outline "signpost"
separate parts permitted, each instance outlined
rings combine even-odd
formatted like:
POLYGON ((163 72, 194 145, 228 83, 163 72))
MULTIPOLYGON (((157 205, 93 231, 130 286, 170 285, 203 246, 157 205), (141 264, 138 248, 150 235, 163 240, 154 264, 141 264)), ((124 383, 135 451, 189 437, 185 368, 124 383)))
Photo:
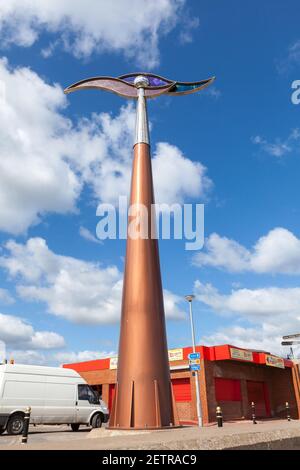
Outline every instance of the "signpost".
POLYGON ((188 356, 189 360, 189 367, 191 371, 199 371, 200 369, 200 353, 196 352, 192 353, 191 352, 188 356))
POLYGON ((189 360, 193 360, 200 359, 200 353, 198 352, 193 352, 195 353, 190 353, 188 356, 189 360))
POLYGON ((287 340, 295 338, 300 338, 300 332, 299 334, 288 335, 281 337, 284 339, 282 340, 287 340))
POLYGON ((281 344, 283 346, 290 346, 298 344, 300 344, 300 341, 282 341, 281 344))
POLYGON ((298 340, 294 340, 295 338, 299 338, 300 340, 300 333, 296 334, 286 335, 281 338, 286 341, 281 341, 281 345, 284 346, 290 346, 290 355, 289 353, 287 357, 288 359, 292 359, 294 358, 294 354, 292 346, 295 345, 300 344, 300 341, 298 340), (285 340, 289 340, 287 341, 285 340))

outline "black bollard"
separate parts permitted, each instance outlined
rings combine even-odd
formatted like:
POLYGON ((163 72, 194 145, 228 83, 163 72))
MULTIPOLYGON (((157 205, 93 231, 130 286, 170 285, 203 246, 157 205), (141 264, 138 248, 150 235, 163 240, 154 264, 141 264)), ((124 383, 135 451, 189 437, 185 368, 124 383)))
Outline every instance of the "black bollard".
POLYGON ((291 421, 290 411, 290 407, 288 402, 286 402, 286 412, 287 420, 290 421, 291 421))
POLYGON ((257 424, 256 419, 255 410, 255 406, 254 402, 251 402, 252 416, 252 420, 253 424, 257 424))
POLYGON ((217 422, 218 427, 223 427, 223 418, 222 411, 220 406, 217 406, 216 410, 216 414, 217 422))
POLYGON ((23 444, 27 444, 29 426, 31 410, 31 407, 27 407, 25 411, 24 422, 23 432, 22 435, 22 439, 21 443, 23 444))

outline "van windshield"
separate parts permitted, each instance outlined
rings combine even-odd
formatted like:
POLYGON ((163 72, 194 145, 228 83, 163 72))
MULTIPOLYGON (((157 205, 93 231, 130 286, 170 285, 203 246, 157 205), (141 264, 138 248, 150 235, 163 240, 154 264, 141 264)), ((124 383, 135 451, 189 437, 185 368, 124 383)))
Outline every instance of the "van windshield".
POLYGON ((85 384, 79 384, 78 387, 78 400, 85 400, 89 402, 91 404, 99 404, 99 398, 92 388, 89 386, 85 384))

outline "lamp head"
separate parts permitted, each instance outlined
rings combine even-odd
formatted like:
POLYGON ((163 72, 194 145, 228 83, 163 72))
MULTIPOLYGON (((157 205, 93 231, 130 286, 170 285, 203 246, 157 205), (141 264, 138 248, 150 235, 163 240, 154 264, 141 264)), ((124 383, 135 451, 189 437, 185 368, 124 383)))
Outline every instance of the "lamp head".
POLYGON ((192 295, 187 295, 185 296, 185 300, 189 302, 192 302, 195 297, 195 295, 190 294, 192 295))

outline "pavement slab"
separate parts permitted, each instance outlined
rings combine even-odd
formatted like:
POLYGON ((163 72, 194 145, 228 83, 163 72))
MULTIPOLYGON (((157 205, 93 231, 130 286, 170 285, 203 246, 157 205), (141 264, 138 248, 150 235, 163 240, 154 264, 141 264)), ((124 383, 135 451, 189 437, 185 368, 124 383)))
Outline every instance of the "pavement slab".
POLYGON ((300 449, 300 420, 290 422, 281 420, 260 421, 255 426, 251 422, 235 423, 225 423, 223 427, 209 426, 201 428, 193 427, 183 427, 170 430, 133 431, 111 430, 104 428, 90 430, 84 428, 81 432, 73 433, 66 427, 43 427, 42 431, 37 427, 29 435, 27 445, 20 444, 21 437, 0 436, 0 450, 30 450, 34 449, 45 450, 208 450, 241 449, 300 449))

